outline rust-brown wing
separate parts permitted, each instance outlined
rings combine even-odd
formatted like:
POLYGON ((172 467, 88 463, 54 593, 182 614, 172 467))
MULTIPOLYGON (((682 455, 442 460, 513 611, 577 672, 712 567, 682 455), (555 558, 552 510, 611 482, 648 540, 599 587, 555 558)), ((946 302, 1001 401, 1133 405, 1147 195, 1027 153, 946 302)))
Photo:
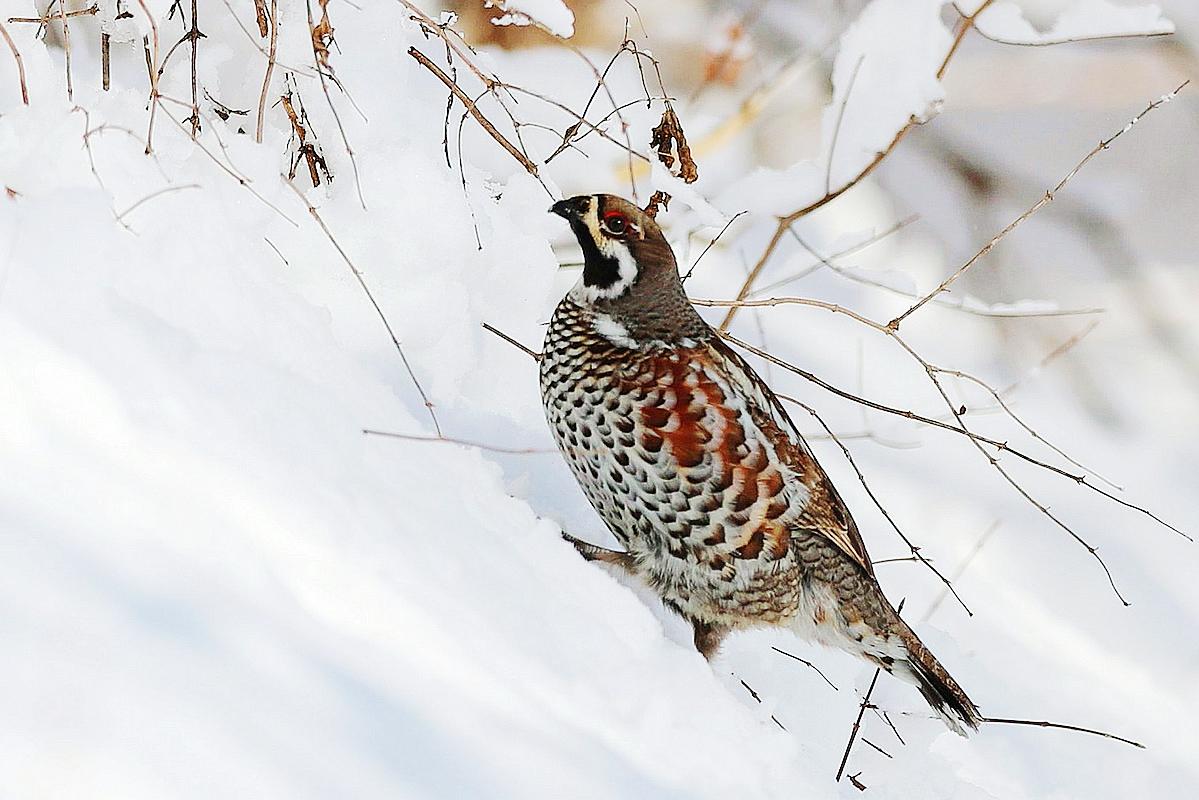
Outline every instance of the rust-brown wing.
POLYGON ((713 338, 708 345, 714 362, 724 365, 730 384, 741 387, 754 422, 780 459, 805 485, 810 498, 796 523, 797 527, 813 530, 827 538, 870 575, 874 574, 870 558, 857 526, 843 501, 776 396, 740 355, 718 338, 713 338))

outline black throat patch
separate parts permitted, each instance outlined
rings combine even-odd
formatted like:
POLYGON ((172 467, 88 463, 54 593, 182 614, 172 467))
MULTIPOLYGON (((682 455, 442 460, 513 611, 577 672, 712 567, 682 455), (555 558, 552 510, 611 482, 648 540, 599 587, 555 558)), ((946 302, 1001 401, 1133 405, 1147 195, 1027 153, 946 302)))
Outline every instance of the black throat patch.
POLYGON ((614 285, 620 278, 619 263, 616 258, 602 254, 592 237, 591 232, 586 223, 579 219, 570 219, 570 225, 580 244, 584 260, 584 270, 583 277, 585 286, 606 289, 614 285))

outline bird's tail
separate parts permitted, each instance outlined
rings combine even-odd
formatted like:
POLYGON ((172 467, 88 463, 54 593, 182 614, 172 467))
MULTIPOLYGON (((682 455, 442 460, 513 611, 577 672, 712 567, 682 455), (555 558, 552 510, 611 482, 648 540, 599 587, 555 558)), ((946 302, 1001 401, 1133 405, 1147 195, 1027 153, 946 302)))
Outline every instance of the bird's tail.
POLYGON ((897 616, 899 634, 906 652, 906 658, 897 658, 883 667, 897 676, 915 684, 925 699, 950 729, 962 736, 966 736, 966 728, 976 731, 984 719, 977 707, 953 678, 911 629, 897 616))

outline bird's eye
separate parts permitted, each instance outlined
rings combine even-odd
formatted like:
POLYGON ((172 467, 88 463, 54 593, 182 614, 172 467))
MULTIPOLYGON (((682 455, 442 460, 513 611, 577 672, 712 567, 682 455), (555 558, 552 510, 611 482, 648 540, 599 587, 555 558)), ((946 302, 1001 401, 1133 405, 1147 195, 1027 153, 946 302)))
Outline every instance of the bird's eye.
POLYGON ((603 220, 604 226, 608 232, 617 236, 622 235, 627 231, 628 223, 624 215, 617 212, 611 212, 604 215, 603 220))

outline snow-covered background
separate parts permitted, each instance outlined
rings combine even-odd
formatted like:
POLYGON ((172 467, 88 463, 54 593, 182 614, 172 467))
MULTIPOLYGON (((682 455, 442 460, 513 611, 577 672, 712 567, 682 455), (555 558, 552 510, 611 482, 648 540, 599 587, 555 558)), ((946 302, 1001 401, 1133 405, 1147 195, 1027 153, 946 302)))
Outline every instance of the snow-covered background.
MULTIPOLYGON (((577 248, 547 205, 560 194, 631 190, 624 151, 593 133, 530 176, 468 117, 458 158, 458 103, 445 130, 446 87, 406 53, 414 45, 479 96, 482 84, 392 0, 327 5, 335 33, 329 90, 357 164, 351 163, 314 71, 305 2, 279 0, 279 46, 260 145, 253 140, 267 59, 250 0, 199 2, 200 136, 190 140, 190 49, 184 43, 164 68, 149 156, 145 34, 154 15, 161 59, 186 28, 168 0, 110 3, 70 21, 72 96, 68 101, 61 25, 38 37, 41 3, 2 0, 0 18, 22 57, 30 103, 22 103, 15 60, 0 40, 0 448, 0 798, 860 797, 857 787, 833 779, 871 669, 774 632, 739 635, 711 666, 692 650, 688 632, 645 593, 581 559, 557 537, 559 526, 602 544, 608 538, 549 443, 530 358, 481 328, 487 322, 536 349, 551 308, 576 278, 577 248), (312 190, 302 161, 291 189, 285 176, 297 151, 280 97, 289 74, 335 180, 312 190), (354 270, 378 300, 446 435, 530 454, 362 435, 363 428, 430 437, 434 423, 354 270), (111 32, 111 90, 100 89, 100 30, 111 32), (829 682, 771 646, 813 661, 829 682)), ((1140 31, 1175 36, 1030 47, 996 44, 971 31, 937 82, 957 13, 937 0, 641 4, 639 18, 622 2, 508 1, 501 10, 460 2, 458 26, 482 51, 471 60, 508 81, 581 110, 596 84, 588 62, 527 20, 532 14, 603 67, 625 32, 657 57, 700 166, 695 185, 634 162, 640 197, 659 187, 676 196, 661 218, 686 266, 737 211, 750 210, 701 261, 687 287, 695 298, 731 298, 775 229, 770 214, 797 210, 856 174, 913 114, 922 119, 870 178, 795 226, 809 248, 828 256, 917 213, 921 219, 837 264, 901 291, 928 291, 1059 180, 1098 141, 1195 72, 1199 17, 1181 0, 1157 10, 1112 1, 996 3, 978 18, 987 37, 1027 42, 1140 31)), ((878 565, 884 588, 987 714, 1098 727, 1145 743, 1147 750, 1060 730, 988 725, 968 741, 947 733, 909 686, 883 678, 872 696, 902 737, 869 711, 847 767, 875 798, 1187 797, 1199 790, 1199 587, 1195 544, 1069 481, 1003 457, 1023 486, 1097 547, 1131 606, 1123 607, 1089 554, 1011 488, 964 439, 858 407, 759 361, 775 387, 814 405, 845 441, 890 515, 956 583, 969 617, 926 569, 907 560, 878 565)), ((977 308, 1106 308, 1104 315, 995 319, 931 304, 903 323, 903 335, 930 361, 1016 387, 1006 399, 1037 432, 1125 489, 1116 493, 1193 532, 1199 525, 1199 337, 1194 333, 1198 92, 1192 86, 1121 138, 944 297, 977 308), (1098 328, 1040 370, 1042 359, 1098 319, 1098 328)), ((852 392, 935 416, 944 414, 921 369, 887 338, 818 308, 744 310, 732 331, 852 392)), ((836 275, 786 237, 757 286, 807 272, 775 293, 833 301, 885 322, 911 299, 836 275)), ((814 420, 795 410, 880 560, 908 554, 814 420)), ((1075 470, 1000 414, 979 390, 947 380, 979 430, 1075 470)), ((522 139, 537 163, 554 151, 572 117, 517 92, 522 139)), ((589 110, 593 122, 646 92, 627 52, 589 110)), ((631 145, 643 153, 662 106, 624 108, 631 145)), ((513 139, 504 111, 489 97, 479 107, 513 139)), ((604 129, 624 142, 616 117, 604 129)))

